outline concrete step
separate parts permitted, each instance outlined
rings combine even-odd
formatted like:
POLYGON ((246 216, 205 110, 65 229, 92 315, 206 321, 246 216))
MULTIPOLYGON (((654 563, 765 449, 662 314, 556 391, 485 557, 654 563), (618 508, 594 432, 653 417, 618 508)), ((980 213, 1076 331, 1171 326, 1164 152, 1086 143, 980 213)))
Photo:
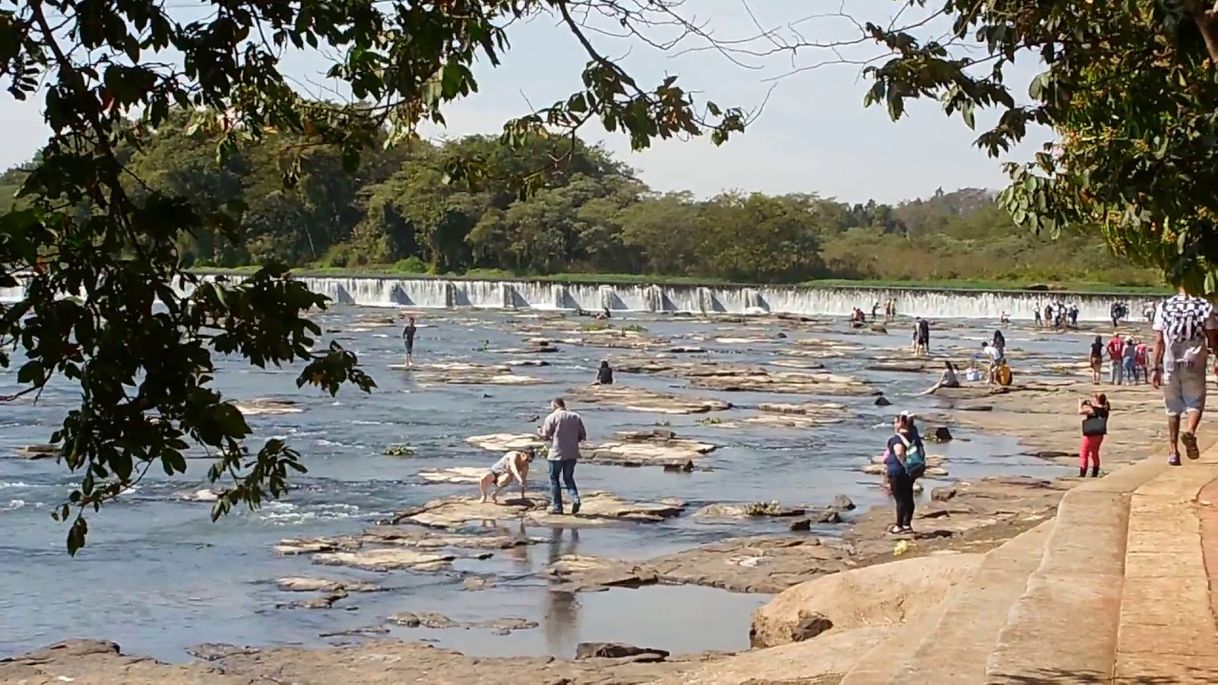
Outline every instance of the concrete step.
POLYGON ((1115 658, 1115 677, 1117 683, 1218 683, 1218 639, 1203 548, 1202 529, 1198 501, 1200 492, 1218 478, 1218 449, 1211 449, 1197 462, 1187 462, 1182 467, 1168 469, 1137 489, 1132 495, 1125 560, 1125 572, 1115 658))
POLYGON ((993 650, 1011 607, 1025 592, 1028 580, 1038 567, 1056 521, 1050 519, 988 553, 974 581, 948 600, 950 605, 933 632, 926 637, 906 665, 902 682, 973 685, 983 681, 987 661, 993 650))
POLYGON ((1166 470, 1165 461, 1149 459, 1073 489, 1064 496, 1038 568, 1030 575, 1023 595, 1012 605, 985 670, 984 683, 1072 682, 1112 682, 1120 617, 1130 505, 1134 491, 1166 470))
POLYGON ((982 680, 986 663, 1010 607, 1023 593, 1028 577, 1036 568, 1054 523, 1051 519, 1020 535, 988 553, 972 577, 955 589, 935 610, 925 613, 906 625, 895 635, 871 651, 855 664, 842 681, 843 685, 881 685, 896 682, 959 683, 972 685, 982 680))

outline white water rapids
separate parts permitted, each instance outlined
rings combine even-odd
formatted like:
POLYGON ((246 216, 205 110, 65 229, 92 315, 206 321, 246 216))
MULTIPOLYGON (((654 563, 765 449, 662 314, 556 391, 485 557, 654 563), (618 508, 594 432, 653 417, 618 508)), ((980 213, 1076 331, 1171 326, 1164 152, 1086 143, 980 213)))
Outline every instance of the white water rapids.
MULTIPOLYGON (((873 304, 880 303, 880 312, 889 298, 896 301, 898 315, 940 318, 997 319, 1003 311, 1013 319, 1032 320, 1036 310, 1055 300, 1079 306, 1082 321, 1107 321, 1111 304, 1117 300, 1128 303, 1130 316, 1137 319, 1146 303, 1158 299, 1108 294, 1022 291, 985 291, 909 288, 765 286, 694 286, 591 284, 566 284, 537 281, 457 280, 435 278, 353 277, 301 277, 308 287, 341 304, 377 307, 523 309, 646 312, 749 314, 849 315, 856 306, 870 315, 873 304)), ((16 302, 24 295, 23 288, 0 288, 0 302, 16 302)))

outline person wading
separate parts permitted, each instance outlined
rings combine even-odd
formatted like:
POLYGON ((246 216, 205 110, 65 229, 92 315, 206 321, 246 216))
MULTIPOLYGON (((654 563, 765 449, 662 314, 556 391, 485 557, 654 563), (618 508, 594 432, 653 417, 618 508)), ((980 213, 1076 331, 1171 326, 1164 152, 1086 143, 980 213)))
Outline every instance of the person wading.
POLYGON ((553 410, 545 419, 538 433, 544 439, 551 440, 551 445, 548 455, 549 474, 551 494, 551 514, 563 514, 562 490, 560 486, 560 476, 568 491, 572 503, 571 511, 573 515, 579 513, 581 504, 577 486, 574 477, 575 465, 580 455, 579 446, 587 437, 585 427, 579 414, 566 410, 564 399, 556 398, 550 403, 553 410))
POLYGON ((1100 449, 1107 431, 1107 424, 1111 408, 1104 393, 1096 392, 1090 399, 1080 399, 1078 413, 1083 416, 1082 425, 1082 437, 1079 454, 1079 478, 1085 477, 1089 465, 1092 477, 1098 477, 1100 468, 1100 449))
POLYGON ((1157 308, 1153 328, 1155 335, 1151 381, 1154 388, 1161 388, 1168 419, 1169 465, 1180 466, 1179 444, 1183 442, 1188 459, 1196 459, 1200 456, 1196 434, 1206 403, 1206 366, 1209 349, 1218 349, 1218 321, 1212 304, 1204 299, 1191 296, 1181 287, 1176 295, 1167 299, 1157 308), (1181 427, 1182 416, 1187 416, 1186 426, 1181 427))
POLYGON ((413 356, 414 342, 417 329, 414 316, 408 317, 407 324, 403 327, 402 336, 406 351, 406 362, 408 366, 413 366, 413 356))

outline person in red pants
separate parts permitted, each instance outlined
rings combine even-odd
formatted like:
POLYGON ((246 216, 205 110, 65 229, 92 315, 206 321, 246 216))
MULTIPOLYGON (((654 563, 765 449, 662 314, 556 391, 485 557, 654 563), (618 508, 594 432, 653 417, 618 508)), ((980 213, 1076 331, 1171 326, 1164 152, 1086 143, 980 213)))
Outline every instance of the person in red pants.
POLYGON ((1092 477, 1098 477, 1100 468, 1100 449, 1107 431, 1107 422, 1111 408, 1104 393, 1097 392, 1090 398, 1080 400, 1078 413, 1083 416, 1082 425, 1082 436, 1079 453, 1079 477, 1086 477, 1089 465, 1092 477))

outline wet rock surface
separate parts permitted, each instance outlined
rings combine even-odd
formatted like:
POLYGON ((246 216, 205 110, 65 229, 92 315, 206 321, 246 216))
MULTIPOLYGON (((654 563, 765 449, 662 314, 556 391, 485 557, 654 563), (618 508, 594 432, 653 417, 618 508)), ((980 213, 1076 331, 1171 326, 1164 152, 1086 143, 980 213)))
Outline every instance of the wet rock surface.
POLYGON ((489 385, 512 386, 533 385, 547 383, 544 379, 516 373, 507 365, 491 365, 455 362, 418 365, 412 367, 413 377, 420 386, 431 386, 448 384, 459 385, 489 385))
POLYGON ((500 504, 480 503, 476 498, 460 497, 435 500, 415 509, 400 513, 396 520, 435 528, 460 529, 468 524, 486 521, 525 520, 538 525, 577 525, 591 526, 611 524, 617 522, 652 523, 676 516, 683 512, 686 506, 682 500, 669 499, 653 502, 631 502, 605 492, 590 491, 581 493, 582 505, 579 515, 558 515, 548 513, 549 500, 501 500, 500 504))
POLYGON ((716 399, 704 399, 663 393, 646 389, 616 385, 612 386, 590 386, 569 390, 568 396, 572 401, 590 404, 603 404, 615 406, 634 411, 676 415, 695 414, 727 410, 732 407, 730 403, 716 399))
POLYGON ((655 569, 643 564, 633 563, 586 555, 565 555, 556 560, 545 569, 544 575, 556 583, 553 590, 574 592, 585 591, 599 591, 611 588, 635 588, 658 583, 660 579, 655 569))
POLYGON ((524 630, 537 628, 539 624, 535 621, 514 617, 499 618, 476 621, 457 621, 441 614, 433 612, 400 612, 390 616, 386 620, 391 623, 409 628, 448 629, 487 629, 499 635, 506 635, 518 630, 524 630))
POLYGON ((28 685, 61 685, 67 681, 81 685, 203 685, 248 685, 252 683, 292 683, 296 685, 333 685, 337 683, 359 683, 363 685, 399 685, 405 682, 430 683, 562 683, 586 685, 635 685, 675 677, 718 657, 712 656, 677 659, 646 663, 625 659, 556 660, 548 657, 475 658, 425 644, 385 640, 363 640, 358 644, 318 649, 284 647, 217 654, 214 661, 171 665, 147 658, 122 655, 116 643, 76 639, 0 663, 0 681, 28 685))
POLYGON ((650 431, 620 432, 613 441, 590 444, 582 450, 581 460, 585 462, 626 466, 660 466, 681 465, 703 458, 718 448, 715 444, 677 437, 673 430, 655 429, 650 431))
POLYGON ((278 398, 252 398, 232 403, 241 413, 248 416, 261 415, 294 414, 303 412, 303 408, 297 405, 294 400, 278 398))
POLYGON ((597 658, 616 659, 627 658, 639 662, 656 662, 665 660, 670 654, 667 650, 639 647, 622 643, 586 642, 578 644, 575 656, 576 661, 597 658))
POLYGON ((785 591, 754 614, 749 634, 754 647, 769 647, 808 639, 831 627, 838 629, 890 624, 898 625, 937 605, 956 584, 969 578, 982 560, 981 554, 951 554, 916 558, 843 571, 804 582, 785 591))

